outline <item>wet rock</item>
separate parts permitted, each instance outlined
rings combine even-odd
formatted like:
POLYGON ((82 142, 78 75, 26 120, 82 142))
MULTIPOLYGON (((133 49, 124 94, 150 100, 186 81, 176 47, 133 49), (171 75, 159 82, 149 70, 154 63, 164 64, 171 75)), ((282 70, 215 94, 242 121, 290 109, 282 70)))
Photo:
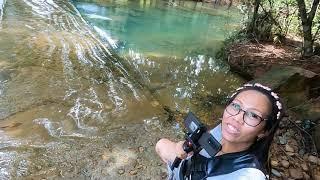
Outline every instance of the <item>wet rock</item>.
POLYGON ((290 176, 294 179, 302 179, 303 178, 303 174, 301 170, 299 169, 290 168, 289 171, 290 176))
POLYGON ((135 175, 139 172, 136 170, 132 170, 128 173, 131 175, 135 175))
POLYGON ((301 167, 304 171, 308 171, 309 169, 306 163, 303 163, 302 162, 301 167))
POLYGON ((275 169, 272 168, 271 171, 271 173, 277 177, 281 177, 281 173, 275 169))
POLYGON ((308 157, 308 161, 312 163, 317 164, 318 160, 319 159, 315 156, 311 155, 308 157))
POLYGON ((290 145, 286 144, 285 147, 286 152, 290 152, 294 153, 294 150, 290 145))
POLYGON ((281 164, 284 168, 288 168, 290 164, 287 160, 283 160, 280 162, 281 164))

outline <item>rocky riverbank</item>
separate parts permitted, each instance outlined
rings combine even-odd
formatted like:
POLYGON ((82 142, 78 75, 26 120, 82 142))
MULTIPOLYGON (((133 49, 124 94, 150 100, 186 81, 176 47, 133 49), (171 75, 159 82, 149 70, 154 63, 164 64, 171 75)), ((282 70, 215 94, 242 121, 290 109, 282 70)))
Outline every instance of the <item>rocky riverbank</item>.
POLYGON ((320 128, 319 124, 320 118, 320 80, 319 76, 320 68, 320 56, 315 56, 308 59, 301 59, 299 52, 299 45, 292 43, 277 45, 270 43, 260 43, 242 42, 233 44, 226 49, 228 61, 232 71, 236 72, 249 80, 256 81, 269 85, 276 91, 281 94, 286 105, 286 116, 280 124, 280 128, 275 137, 271 152, 271 162, 272 168, 271 179, 320 179, 320 161, 318 153, 320 149, 320 128))

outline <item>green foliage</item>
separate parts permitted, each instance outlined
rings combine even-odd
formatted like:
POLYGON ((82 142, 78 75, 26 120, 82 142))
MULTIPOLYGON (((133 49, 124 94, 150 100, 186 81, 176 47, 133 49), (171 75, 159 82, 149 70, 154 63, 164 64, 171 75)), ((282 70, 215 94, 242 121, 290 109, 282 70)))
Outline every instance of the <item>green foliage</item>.
MULTIPOLYGON (((256 0, 243 0, 242 2, 246 7, 248 16, 247 27, 248 33, 258 40, 271 40, 275 35, 284 37, 290 34, 298 36, 302 36, 302 27, 301 22, 299 18, 298 6, 296 0, 261 0, 258 13, 254 19, 253 14, 254 4, 260 1, 256 0), (254 27, 250 27, 251 23, 255 24, 254 27), (255 22, 253 23, 253 19, 255 22)), ((315 16, 313 23, 312 30, 312 34, 315 35, 317 31, 319 31, 320 25, 320 11, 318 6, 318 10, 315 16)), ((311 0, 305 0, 307 12, 309 12, 313 1, 311 0)), ((314 38, 319 41, 320 37, 320 32, 318 32, 317 37, 314 38)))
POLYGON ((224 43, 221 49, 216 53, 215 58, 218 59, 223 60, 227 60, 228 58, 228 51, 226 49, 230 47, 231 47, 231 45, 236 43, 248 41, 248 39, 247 35, 244 30, 240 30, 242 31, 235 32, 228 37, 224 42, 224 43))
POLYGON ((320 7, 318 7, 318 12, 315 17, 314 21, 313 21, 314 23, 312 31, 315 37, 314 36, 315 41, 319 43, 320 45, 320 14, 319 10, 320 12, 320 7))

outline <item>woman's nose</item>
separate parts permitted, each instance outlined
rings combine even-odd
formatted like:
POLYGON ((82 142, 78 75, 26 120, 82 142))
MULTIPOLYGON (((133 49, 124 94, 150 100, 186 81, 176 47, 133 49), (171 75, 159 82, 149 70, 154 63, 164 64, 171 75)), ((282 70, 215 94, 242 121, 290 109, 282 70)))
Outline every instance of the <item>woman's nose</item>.
POLYGON ((240 111, 236 116, 235 114, 234 118, 238 123, 243 124, 244 124, 244 113, 246 113, 242 110, 240 110, 240 111))

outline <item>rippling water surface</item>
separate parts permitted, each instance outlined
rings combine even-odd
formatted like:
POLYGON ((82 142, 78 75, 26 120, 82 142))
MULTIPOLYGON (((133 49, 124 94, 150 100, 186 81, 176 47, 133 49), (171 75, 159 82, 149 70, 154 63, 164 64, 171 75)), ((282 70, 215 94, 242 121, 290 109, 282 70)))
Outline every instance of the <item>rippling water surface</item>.
POLYGON ((148 1, 149 6, 138 1, 119 1, 115 2, 97 1, 39 0, 0 0, 0 179, 23 178, 27 177, 36 179, 45 177, 57 179, 84 178, 104 178, 127 179, 134 176, 149 178, 161 175, 162 170, 158 165, 160 161, 154 154, 154 144, 160 136, 176 136, 174 123, 167 125, 163 124, 168 117, 163 107, 184 112, 190 109, 200 114, 207 122, 212 109, 221 104, 227 93, 243 81, 230 73, 226 64, 214 58, 214 54, 229 31, 235 20, 227 14, 213 16, 202 13, 194 13, 169 6, 161 1, 148 1))

